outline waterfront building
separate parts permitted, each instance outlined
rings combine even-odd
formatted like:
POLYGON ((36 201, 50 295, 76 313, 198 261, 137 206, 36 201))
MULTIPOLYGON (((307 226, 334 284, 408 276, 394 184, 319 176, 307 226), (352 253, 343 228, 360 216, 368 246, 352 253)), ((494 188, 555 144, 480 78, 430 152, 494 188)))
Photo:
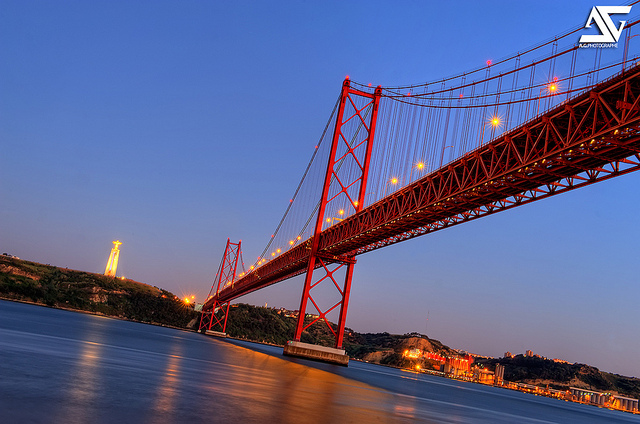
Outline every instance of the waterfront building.
POLYGON ((615 395, 611 397, 610 403, 612 408, 618 409, 631 412, 639 412, 639 400, 637 399, 615 395))
POLYGON ((500 364, 496 364, 495 373, 495 379, 494 383, 497 385, 501 385, 504 380, 504 366, 500 364))

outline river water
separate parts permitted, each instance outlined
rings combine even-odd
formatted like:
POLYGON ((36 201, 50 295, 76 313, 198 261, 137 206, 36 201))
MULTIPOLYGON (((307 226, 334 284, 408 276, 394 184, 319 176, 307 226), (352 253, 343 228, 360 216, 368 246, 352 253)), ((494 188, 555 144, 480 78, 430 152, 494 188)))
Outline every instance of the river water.
POLYGON ((0 423, 383 423, 606 423, 640 423, 640 416, 515 392, 352 361, 348 368, 281 356, 281 348, 213 338, 196 333, 0 300, 0 423))

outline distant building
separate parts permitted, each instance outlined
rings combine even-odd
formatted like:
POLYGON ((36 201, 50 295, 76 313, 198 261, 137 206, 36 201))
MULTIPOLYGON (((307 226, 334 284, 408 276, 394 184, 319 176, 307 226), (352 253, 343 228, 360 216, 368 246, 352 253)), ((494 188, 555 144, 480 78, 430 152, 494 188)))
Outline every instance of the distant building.
POLYGON ((475 382, 476 380, 478 383, 489 384, 494 384, 495 378, 494 372, 488 370, 483 368, 474 367, 473 374, 475 382))
POLYGON ((600 406, 632 412, 638 412, 638 407, 639 403, 638 399, 624 397, 617 395, 613 395, 610 393, 602 393, 584 389, 572 387, 570 387, 570 393, 572 397, 572 400, 579 402, 592 404, 600 406))
POLYGON ((470 372, 471 364, 473 363, 473 359, 470 355, 463 358, 459 357, 447 357, 442 369, 445 373, 450 374, 457 376, 463 375, 470 372))
POLYGON ((617 396, 611 396, 611 407, 622 410, 632 412, 638 412, 639 408, 639 400, 637 399, 629 398, 615 395, 617 396))
POLYGON ((527 350, 525 353, 525 356, 528 357, 533 357, 533 352, 531 350, 527 350))
POLYGON ((515 356, 510 352, 508 351, 504 353, 504 358, 512 358, 515 356))
POLYGON ((494 383, 497 385, 501 385, 504 380, 504 366, 500 364, 496 364, 495 373, 495 379, 494 383))
POLYGON ((423 353, 421 349, 413 348, 415 349, 405 350, 402 356, 414 359, 416 359, 422 356, 423 353))

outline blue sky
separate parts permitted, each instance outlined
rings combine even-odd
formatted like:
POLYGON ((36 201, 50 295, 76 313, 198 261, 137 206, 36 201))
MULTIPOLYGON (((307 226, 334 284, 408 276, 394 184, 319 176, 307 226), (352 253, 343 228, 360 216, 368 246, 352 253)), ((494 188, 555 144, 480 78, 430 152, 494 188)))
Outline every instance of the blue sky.
MULTIPOLYGON (((0 7, 0 208, 0 250, 34 261, 94 272, 103 272, 113 239, 122 241, 119 274, 201 300, 207 295, 228 237, 242 240, 245 259, 259 255, 283 213, 328 118, 346 74, 356 81, 390 86, 430 81, 480 66, 488 59, 498 59, 583 24, 593 4, 585 1, 490 2, 368 1, 332 2, 4 1, 0 7)), ((640 175, 632 174, 360 256, 355 272, 347 325, 357 331, 423 332, 453 347, 493 356, 530 349, 545 356, 592 364, 604 370, 640 377, 638 325, 640 292, 637 274, 637 197, 640 175)), ((248 296, 240 301, 298 309, 302 287, 296 278, 248 296)))

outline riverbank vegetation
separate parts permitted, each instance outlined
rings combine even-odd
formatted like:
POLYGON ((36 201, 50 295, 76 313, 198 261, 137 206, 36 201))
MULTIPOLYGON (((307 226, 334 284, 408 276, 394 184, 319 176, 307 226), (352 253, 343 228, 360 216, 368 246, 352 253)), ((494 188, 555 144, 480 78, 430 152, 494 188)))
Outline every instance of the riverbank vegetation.
POLYGON ((183 328, 199 314, 187 306, 172 293, 146 284, 127 279, 123 279, 36 263, 0 255, 0 298, 23 301, 54 307, 83 311, 137 321, 183 328))

